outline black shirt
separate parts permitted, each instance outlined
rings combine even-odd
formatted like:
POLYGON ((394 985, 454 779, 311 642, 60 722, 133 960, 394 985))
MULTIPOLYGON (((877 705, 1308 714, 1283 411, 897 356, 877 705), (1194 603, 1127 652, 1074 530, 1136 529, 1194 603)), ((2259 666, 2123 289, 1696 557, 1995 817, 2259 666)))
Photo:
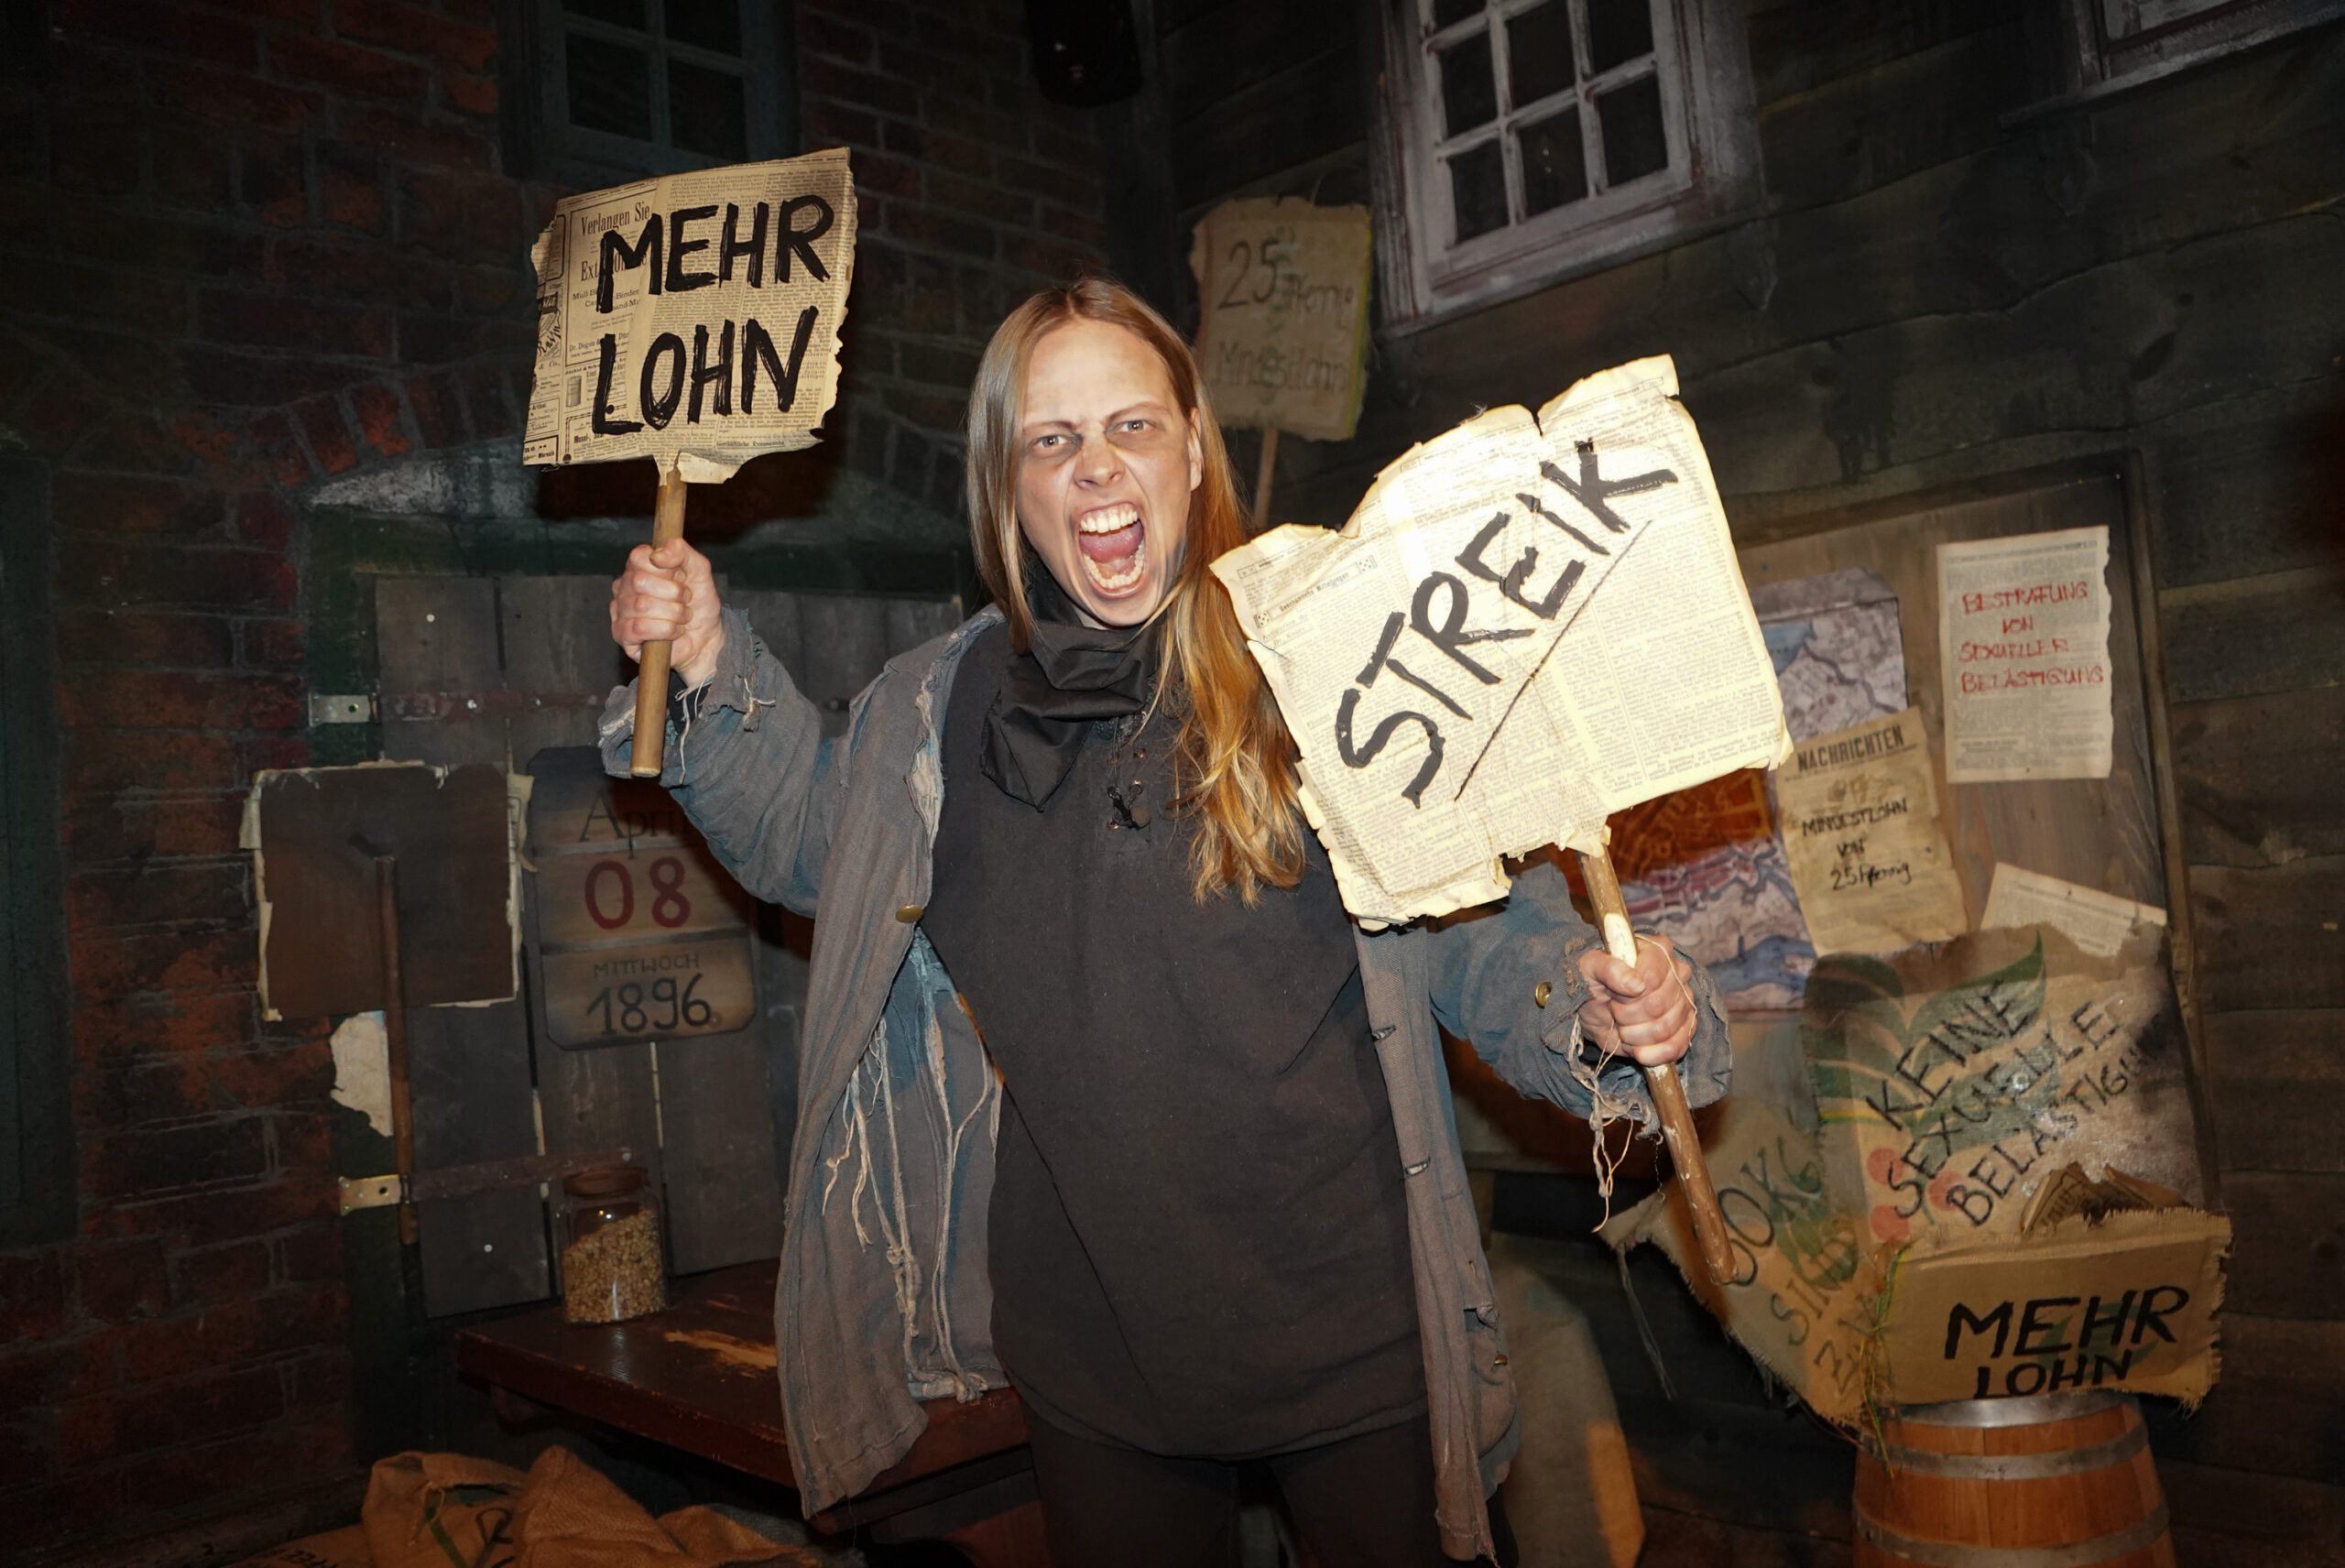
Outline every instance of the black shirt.
POLYGON ((954 680, 943 741, 944 800, 923 927, 968 1005, 1006 1085, 988 1239, 997 1347, 1011 1377, 1044 1418, 1077 1432, 1159 1454, 1238 1458, 1303 1447, 1391 1425, 1423 1410, 1424 1388, 1402 1181, 1388 1096, 1371 1041, 1353 938, 1321 847, 1293 891, 1266 887, 1250 910, 1232 894, 1198 904, 1191 892, 1188 823, 1170 817, 1172 714, 1097 721, 1064 779, 1039 810, 1002 791, 977 766, 987 722, 1013 654, 999 626, 972 646, 954 680))

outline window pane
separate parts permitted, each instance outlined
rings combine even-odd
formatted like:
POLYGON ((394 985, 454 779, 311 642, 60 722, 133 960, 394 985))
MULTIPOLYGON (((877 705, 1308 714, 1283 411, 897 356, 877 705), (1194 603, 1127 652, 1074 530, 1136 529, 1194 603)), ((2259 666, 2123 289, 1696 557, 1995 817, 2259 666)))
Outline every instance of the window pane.
POLYGON ((1587 0, 1587 14, 1591 71, 1598 73, 1652 51, 1654 46, 1649 0, 1587 0))
POLYGON ((1511 104, 1518 109, 1571 86, 1576 77, 1567 6, 1563 0, 1554 0, 1512 17, 1508 24, 1508 48, 1512 91, 1511 104))
POLYGON ((1669 162, 1658 78, 1650 75, 1599 97, 1598 103, 1604 144, 1607 185, 1615 187, 1667 167, 1669 162))
POLYGON ((1576 107, 1522 128, 1519 134, 1526 215, 1533 215, 1580 200, 1587 194, 1587 176, 1580 123, 1576 107))
POLYGON ((1505 226, 1508 221, 1501 147, 1495 138, 1448 158, 1456 221, 1456 241, 1462 242, 1505 226))
POLYGON ((1496 117, 1497 104, 1489 34, 1482 30, 1440 52, 1440 70, 1446 136, 1454 136, 1489 123, 1496 117))
POLYGON ((565 38, 569 113, 573 125, 647 141, 650 139, 649 60, 644 52, 601 39, 569 33, 565 38))
POLYGON ((742 54, 740 0, 663 0, 663 16, 666 36, 672 40, 736 56, 742 54))
POLYGON ((646 30, 645 0, 564 0, 564 8, 573 14, 639 31, 646 30))
POLYGON ((743 80, 737 76, 672 60, 669 63, 671 141, 677 148, 737 162, 747 158, 746 114, 743 80))
POLYGON ((1445 27, 1480 13, 1483 8, 1482 0, 1434 0, 1433 8, 1434 24, 1436 28, 1445 27))

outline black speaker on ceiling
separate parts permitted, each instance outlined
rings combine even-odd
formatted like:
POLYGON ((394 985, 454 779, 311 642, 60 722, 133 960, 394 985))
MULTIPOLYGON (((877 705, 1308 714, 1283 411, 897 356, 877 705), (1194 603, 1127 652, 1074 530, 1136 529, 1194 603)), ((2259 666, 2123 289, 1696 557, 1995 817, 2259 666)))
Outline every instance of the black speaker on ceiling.
POLYGON ((1026 0, 1035 73, 1043 96, 1054 102, 1089 108, 1133 96, 1143 83, 1139 42, 1128 0, 1026 0))

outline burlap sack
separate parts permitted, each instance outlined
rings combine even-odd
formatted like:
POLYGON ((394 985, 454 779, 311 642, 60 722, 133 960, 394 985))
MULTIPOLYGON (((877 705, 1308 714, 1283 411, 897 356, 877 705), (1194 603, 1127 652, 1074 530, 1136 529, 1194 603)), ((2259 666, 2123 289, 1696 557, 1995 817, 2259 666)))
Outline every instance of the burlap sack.
POLYGON ((376 1464, 362 1516, 374 1568, 714 1568, 751 1563, 817 1568, 822 1559, 804 1548, 783 1547, 708 1508, 692 1507, 655 1519, 605 1477, 559 1445, 543 1451, 526 1475, 502 1465, 457 1454, 406 1453, 376 1464))

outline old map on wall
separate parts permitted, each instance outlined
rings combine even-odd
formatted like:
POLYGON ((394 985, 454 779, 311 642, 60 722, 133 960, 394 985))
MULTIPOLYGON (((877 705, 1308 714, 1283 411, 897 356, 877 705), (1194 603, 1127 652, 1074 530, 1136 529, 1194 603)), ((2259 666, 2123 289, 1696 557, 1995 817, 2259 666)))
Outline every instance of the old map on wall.
MULTIPOLYGON (((1643 805, 1613 818, 1614 855, 1633 923, 1671 939, 1708 968, 1730 1008, 1794 1008, 1816 955, 1793 888, 1789 865, 1760 773, 1747 770, 1643 805)), ((1869 570, 1852 569, 1785 583, 1753 584, 1750 592, 1783 696, 1786 727, 1796 743, 1900 711, 1907 704, 1898 603, 1888 583, 1869 570)))

